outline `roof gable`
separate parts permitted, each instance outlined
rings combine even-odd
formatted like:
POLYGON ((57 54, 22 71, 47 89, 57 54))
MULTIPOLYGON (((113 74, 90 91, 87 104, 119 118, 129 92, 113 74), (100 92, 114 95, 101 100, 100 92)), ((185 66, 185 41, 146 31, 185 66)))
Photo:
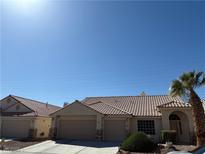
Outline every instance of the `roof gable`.
POLYGON ((72 103, 67 105, 63 108, 62 108, 51 114, 51 116, 66 115, 96 115, 97 113, 101 114, 101 113, 94 109, 93 109, 85 104, 80 103, 82 102, 76 101, 72 103))
POLYGON ((16 104, 17 103, 19 102, 15 99, 9 96, 6 97, 1 100, 0 101, 0 107, 2 110, 6 110, 10 107, 16 104))
POLYGON ((32 110, 22 104, 18 102, 17 103, 11 106, 5 110, 3 111, 8 112, 16 112, 17 113, 18 112, 23 113, 34 112, 32 110))
POLYGON ((44 103, 37 101, 21 97, 12 95, 10 95, 5 98, 1 100, 1 105, 2 103, 2 101, 6 99, 12 99, 19 103, 25 107, 31 110, 31 112, 27 113, 26 114, 26 115, 21 115, 24 116, 29 116, 27 115, 33 116, 49 116, 50 113, 51 115, 51 113, 56 111, 56 110, 60 109, 60 107, 49 104, 44 103))
POLYGON ((0 100, 1 111, 2 115, 11 116, 16 115, 20 116, 26 113, 34 112, 33 111, 33 110, 29 108, 17 100, 11 97, 12 96, 8 96, 4 98, 5 99, 0 100))

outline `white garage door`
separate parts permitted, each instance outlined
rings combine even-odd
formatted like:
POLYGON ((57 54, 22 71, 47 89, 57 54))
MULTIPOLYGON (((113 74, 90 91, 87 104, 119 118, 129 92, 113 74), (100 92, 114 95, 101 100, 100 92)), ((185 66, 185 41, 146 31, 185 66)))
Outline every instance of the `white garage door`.
POLYGON ((3 137, 18 138, 24 138, 28 137, 30 126, 30 120, 3 120, 2 123, 2 135, 3 137))
POLYGON ((96 135, 96 120, 60 120, 60 123, 58 131, 58 137, 61 138, 66 139, 70 139, 91 140, 95 139, 96 135))
POLYGON ((126 137, 125 122, 124 120, 105 120, 104 123, 104 140, 113 141, 121 141, 126 137))

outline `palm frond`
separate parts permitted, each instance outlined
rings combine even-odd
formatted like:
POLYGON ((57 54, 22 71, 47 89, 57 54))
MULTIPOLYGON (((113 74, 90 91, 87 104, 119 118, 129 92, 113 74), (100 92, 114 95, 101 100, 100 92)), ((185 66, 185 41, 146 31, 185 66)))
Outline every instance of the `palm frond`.
POLYGON ((172 81, 172 84, 170 88, 170 95, 175 96, 184 96, 189 97, 191 91, 202 86, 205 86, 205 73, 203 72, 192 71, 190 72, 186 72, 181 75, 178 80, 176 80, 172 81))
POLYGON ((194 83, 195 79, 194 81, 195 73, 195 71, 191 71, 193 72, 187 72, 182 74, 179 78, 184 87, 184 88, 189 89, 193 88, 194 86, 195 81, 194 83))
POLYGON ((179 80, 176 80, 172 81, 172 83, 170 91, 170 95, 173 96, 182 96, 186 94, 185 88, 183 86, 182 82, 179 80))
POLYGON ((201 82, 201 86, 204 86, 205 84, 205 74, 203 74, 202 81, 201 82))
POLYGON ((195 76, 195 87, 200 87, 205 85, 205 76, 204 72, 197 72, 195 76))

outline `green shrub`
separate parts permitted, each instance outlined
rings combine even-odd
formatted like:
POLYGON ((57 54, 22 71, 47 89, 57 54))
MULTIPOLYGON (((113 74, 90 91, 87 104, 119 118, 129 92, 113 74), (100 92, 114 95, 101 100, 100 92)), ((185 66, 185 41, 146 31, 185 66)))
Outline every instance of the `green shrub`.
POLYGON ((175 130, 162 130, 161 133, 161 139, 163 143, 169 142, 176 143, 176 137, 177 135, 175 130))
POLYGON ((132 152, 152 152, 154 150, 155 146, 154 142, 143 133, 139 132, 137 132, 132 134, 127 138, 126 138, 122 144, 121 148, 124 150, 132 152))

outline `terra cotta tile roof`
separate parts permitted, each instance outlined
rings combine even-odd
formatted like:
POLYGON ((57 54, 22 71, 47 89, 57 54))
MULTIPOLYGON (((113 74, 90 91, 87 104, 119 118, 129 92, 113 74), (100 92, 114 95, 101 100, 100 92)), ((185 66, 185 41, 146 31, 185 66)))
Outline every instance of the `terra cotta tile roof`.
POLYGON ((129 115, 131 114, 125 111, 123 111, 123 110, 113 106, 110 104, 105 103, 100 101, 97 102, 92 104, 93 105, 88 105, 89 107, 103 114, 110 115, 129 115))
POLYGON ((89 97, 85 98, 82 102, 92 108, 97 110, 102 113, 116 114, 116 112, 122 111, 127 114, 129 114, 135 116, 161 116, 161 114, 158 110, 157 108, 158 106, 172 102, 177 102, 182 104, 184 103, 180 97, 172 97, 168 95, 157 95, 151 96, 145 95, 147 96, 120 96, 100 97, 89 97), (114 109, 119 109, 117 110, 114 109))
POLYGON ((25 106, 33 111, 34 112, 23 114, 25 115, 20 115, 23 116, 49 116, 49 114, 50 114, 60 109, 60 107, 53 105, 41 102, 34 100, 21 97, 12 95, 9 96, 15 99, 25 106))
POLYGON ((187 108, 191 107, 191 105, 187 103, 184 103, 176 101, 172 101, 158 106, 156 107, 160 108, 182 108, 189 107, 187 108))

